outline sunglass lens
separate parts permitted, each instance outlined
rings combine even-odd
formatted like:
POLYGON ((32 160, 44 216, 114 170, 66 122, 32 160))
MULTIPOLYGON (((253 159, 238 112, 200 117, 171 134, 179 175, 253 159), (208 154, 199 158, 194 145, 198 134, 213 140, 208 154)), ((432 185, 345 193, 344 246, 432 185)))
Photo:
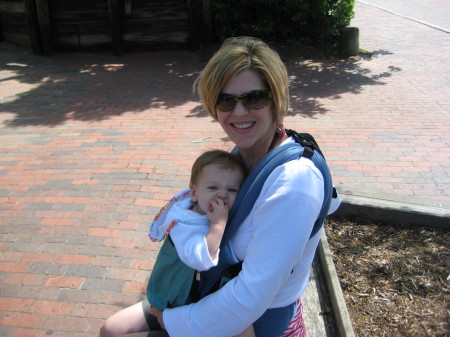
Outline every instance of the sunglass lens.
POLYGON ((234 95, 224 94, 223 93, 219 95, 219 96, 216 107, 221 111, 227 112, 233 110, 236 105, 236 101, 234 95))
POLYGON ((224 112, 228 112, 234 109, 239 99, 242 103, 247 109, 260 109, 265 106, 269 104, 272 96, 270 91, 266 90, 255 90, 246 93, 240 96, 235 96, 230 94, 222 93, 219 96, 216 106, 217 109, 224 112))
POLYGON ((259 109, 267 105, 270 101, 269 96, 269 92, 267 91, 254 91, 249 93, 246 97, 244 104, 248 109, 259 109))

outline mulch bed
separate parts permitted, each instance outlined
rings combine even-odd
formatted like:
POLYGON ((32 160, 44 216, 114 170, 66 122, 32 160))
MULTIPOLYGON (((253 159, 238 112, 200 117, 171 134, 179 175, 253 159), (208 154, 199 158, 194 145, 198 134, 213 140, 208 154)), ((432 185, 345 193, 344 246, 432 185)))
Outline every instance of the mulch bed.
POLYGON ((360 220, 337 219, 327 221, 326 233, 355 333, 358 337, 370 336, 450 336, 450 229, 371 223, 360 220))

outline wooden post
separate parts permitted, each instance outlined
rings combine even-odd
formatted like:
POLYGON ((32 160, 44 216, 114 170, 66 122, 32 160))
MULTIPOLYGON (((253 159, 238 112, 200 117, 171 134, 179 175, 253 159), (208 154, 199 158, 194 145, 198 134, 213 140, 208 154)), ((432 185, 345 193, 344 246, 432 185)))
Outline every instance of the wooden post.
POLYGON ((201 30, 200 20, 201 16, 201 0, 187 0, 187 4, 189 21, 189 27, 190 45, 191 49, 195 50, 199 49, 201 42, 201 38, 200 34, 201 30))
POLYGON ((123 41, 122 34, 123 36, 122 19, 122 12, 121 7, 120 0, 108 0, 110 13, 111 29, 113 52, 116 55, 123 55, 124 50, 123 45, 123 41))
POLYGON ((188 0, 187 2, 189 18, 190 36, 190 44, 192 49, 196 50, 203 46, 211 44, 213 40, 213 19, 212 0, 188 0))
POLYGON ((210 45, 213 41, 213 28, 214 30, 213 23, 214 22, 213 15, 212 0, 203 0, 202 17, 202 33, 203 31, 202 40, 202 44, 203 46, 210 45))
POLYGON ((36 8, 39 28, 40 34, 40 38, 43 51, 43 54, 48 55, 53 55, 55 51, 54 50, 52 38, 49 10, 48 0, 36 0, 36 8))
POLYGON ((30 38, 31 48, 33 53, 40 55, 43 53, 40 35, 39 25, 38 21, 36 5, 34 0, 24 0, 25 12, 28 28, 28 33, 30 38))

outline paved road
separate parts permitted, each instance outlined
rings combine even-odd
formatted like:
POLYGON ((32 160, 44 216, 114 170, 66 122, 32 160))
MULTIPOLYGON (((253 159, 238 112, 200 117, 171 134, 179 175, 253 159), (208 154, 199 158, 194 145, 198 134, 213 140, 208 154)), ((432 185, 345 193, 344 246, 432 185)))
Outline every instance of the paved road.
POLYGON ((358 0, 358 2, 378 7, 400 16, 409 18, 437 28, 445 31, 449 34, 450 30, 450 1, 446 0, 358 0))
MULTIPOLYGON (((367 157, 378 162, 374 169, 378 173, 377 183, 384 181, 394 189, 389 192, 386 184, 373 185, 373 189, 380 198, 392 199, 402 195, 401 199, 406 202, 427 204, 436 206, 443 205, 448 209, 450 200, 448 192, 449 174, 448 164, 450 156, 449 145, 450 124, 449 103, 450 94, 448 57, 450 50, 450 36, 444 32, 357 1, 357 15, 351 24, 360 28, 360 47, 372 53, 372 59, 355 63, 360 74, 366 71, 368 79, 376 79, 371 85, 362 85, 353 103, 367 121, 360 123, 362 133, 366 133, 370 139, 378 138, 384 145, 378 144, 375 153, 367 151, 367 157), (410 191, 406 192, 408 183, 412 183, 410 191), (441 199, 442 204, 433 202, 441 199), (381 176, 385 173, 386 180, 381 176), (376 127, 381 128, 377 133, 376 127), (429 193, 428 200, 425 193, 429 193)), ((372 190, 370 186, 360 181, 365 188, 366 196, 372 190)), ((351 124, 352 132, 356 132, 359 124, 351 124)), ((357 116, 353 115, 346 120, 354 123, 357 116)), ((361 190, 355 184, 350 189, 361 190)), ((366 170, 370 170, 369 166, 365 165, 366 170)), ((365 173, 366 179, 371 174, 365 173)))
MULTIPOLYGON (((105 54, 58 54, 52 57, 35 56, 22 49, 0 42, 0 335, 5 337, 32 336, 96 336, 102 320, 119 309, 136 302, 141 298, 159 246, 149 241, 146 235, 149 221, 172 194, 187 186, 190 166, 199 153, 210 148, 230 149, 231 145, 220 127, 205 114, 191 90, 192 82, 204 65, 204 58, 190 52, 139 53, 116 57, 105 54)), ((360 28, 360 46, 367 52, 363 57, 344 60, 308 61, 292 58, 287 61, 292 83, 292 111, 286 119, 286 126, 314 134, 325 152, 339 190, 353 196, 419 206, 428 206, 435 210, 450 209, 450 71, 448 60, 450 53, 450 36, 444 32, 357 1, 356 16, 351 24, 360 28)))

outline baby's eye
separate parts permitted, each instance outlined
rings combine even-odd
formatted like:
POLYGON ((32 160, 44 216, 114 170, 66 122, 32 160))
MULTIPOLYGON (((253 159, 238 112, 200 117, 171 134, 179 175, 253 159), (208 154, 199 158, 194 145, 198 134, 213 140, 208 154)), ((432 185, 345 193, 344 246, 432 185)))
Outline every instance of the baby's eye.
POLYGON ((232 188, 227 190, 229 191, 227 192, 233 193, 237 193, 240 191, 238 189, 232 188))
POLYGON ((211 190, 215 190, 218 188, 215 186, 208 186, 208 189, 211 190))

